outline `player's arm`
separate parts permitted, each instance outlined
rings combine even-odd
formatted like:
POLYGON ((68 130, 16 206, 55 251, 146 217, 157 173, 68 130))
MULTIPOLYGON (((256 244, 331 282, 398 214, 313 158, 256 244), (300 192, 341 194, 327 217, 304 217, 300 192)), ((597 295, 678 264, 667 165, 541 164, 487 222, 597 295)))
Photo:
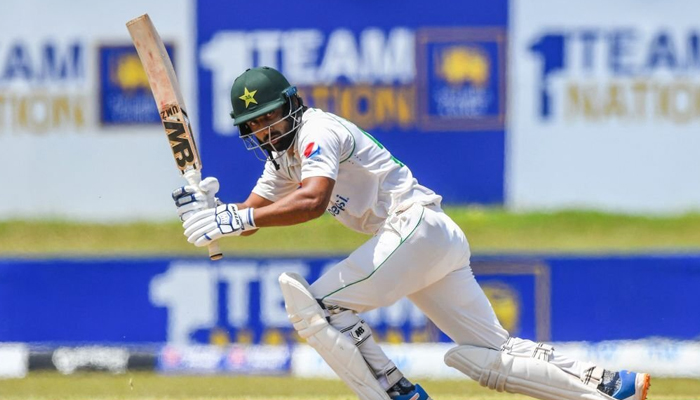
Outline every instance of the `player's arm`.
POLYGON ((251 208, 260 208, 268 206, 274 203, 274 202, 263 197, 253 192, 252 191, 248 198, 242 203, 237 203, 238 209, 251 208))
POLYGON ((340 137, 332 130, 317 130, 314 134, 299 139, 301 147, 317 150, 303 157, 301 171, 301 186, 287 176, 278 173, 271 163, 267 163, 264 172, 253 190, 257 196, 252 195, 243 203, 247 206, 243 208, 236 204, 222 204, 213 209, 202 210, 188 219, 183 224, 188 241, 198 246, 204 246, 221 237, 238 236, 262 227, 283 226, 298 224, 314 219, 322 215, 330 201, 338 171, 341 151, 340 137), (266 204, 258 196, 272 200, 274 203, 266 204))
POLYGON ((335 182, 333 179, 321 176, 314 176, 303 180, 300 188, 292 192, 278 201, 262 207, 256 208, 254 212, 255 224, 258 227, 285 226, 303 223, 319 217, 324 213, 329 203, 335 182))
POLYGON ((188 241, 198 246, 205 246, 223 236, 239 236, 244 234, 249 235, 260 227, 281 226, 299 224, 321 216, 329 202, 335 181, 329 177, 315 176, 303 179, 301 188, 293 191, 274 203, 261 200, 258 195, 248 197, 252 204, 258 204, 271 203, 258 208, 252 207, 240 209, 237 204, 223 204, 213 208, 200 211, 193 215, 183 223, 188 241))

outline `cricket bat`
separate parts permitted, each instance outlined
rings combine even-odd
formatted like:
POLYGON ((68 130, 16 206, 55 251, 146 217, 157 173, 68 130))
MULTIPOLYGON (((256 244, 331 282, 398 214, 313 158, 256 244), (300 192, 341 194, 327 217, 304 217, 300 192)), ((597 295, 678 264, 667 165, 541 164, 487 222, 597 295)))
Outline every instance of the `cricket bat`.
MULTIPOLYGON (((148 78, 149 83, 178 169, 190 185, 197 187, 201 179, 201 162, 188 117, 185 104, 172 63, 163 43, 148 14, 145 14, 130 21, 126 25, 148 78)), ((217 242, 212 242, 208 247, 210 260, 218 260, 223 257, 217 242)))

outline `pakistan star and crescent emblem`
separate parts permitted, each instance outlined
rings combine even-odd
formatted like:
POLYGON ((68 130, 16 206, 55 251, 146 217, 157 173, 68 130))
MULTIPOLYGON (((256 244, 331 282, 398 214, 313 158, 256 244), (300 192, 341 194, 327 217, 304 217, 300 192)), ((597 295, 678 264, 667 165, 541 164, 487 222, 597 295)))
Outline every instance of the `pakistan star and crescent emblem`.
POLYGON ((246 88, 248 87, 244 87, 244 94, 238 98, 244 101, 245 101, 245 105, 246 109, 247 109, 250 103, 258 104, 254 97, 257 91, 258 90, 255 90, 251 92, 246 88))

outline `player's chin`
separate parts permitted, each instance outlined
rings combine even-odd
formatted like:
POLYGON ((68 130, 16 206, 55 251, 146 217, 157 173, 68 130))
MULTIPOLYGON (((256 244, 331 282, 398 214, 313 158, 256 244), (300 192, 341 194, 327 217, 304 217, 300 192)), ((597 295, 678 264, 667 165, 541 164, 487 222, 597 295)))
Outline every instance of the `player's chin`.
POLYGON ((269 143, 274 146, 278 144, 281 138, 281 135, 277 134, 270 139, 269 143))
POLYGON ((287 150, 291 145, 293 141, 294 137, 294 135, 288 134, 275 139, 276 140, 272 143, 276 152, 282 152, 287 150))

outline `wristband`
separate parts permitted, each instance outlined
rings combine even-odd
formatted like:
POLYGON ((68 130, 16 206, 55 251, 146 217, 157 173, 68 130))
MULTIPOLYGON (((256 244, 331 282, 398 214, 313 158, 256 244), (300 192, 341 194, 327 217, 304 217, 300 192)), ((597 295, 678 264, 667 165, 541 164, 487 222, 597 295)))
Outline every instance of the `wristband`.
POLYGON ((255 229, 256 227, 254 220, 254 208, 249 208, 243 209, 237 211, 240 219, 242 221, 243 225, 242 229, 245 230, 251 229, 255 229))

